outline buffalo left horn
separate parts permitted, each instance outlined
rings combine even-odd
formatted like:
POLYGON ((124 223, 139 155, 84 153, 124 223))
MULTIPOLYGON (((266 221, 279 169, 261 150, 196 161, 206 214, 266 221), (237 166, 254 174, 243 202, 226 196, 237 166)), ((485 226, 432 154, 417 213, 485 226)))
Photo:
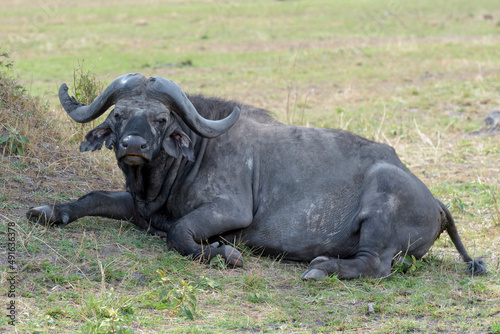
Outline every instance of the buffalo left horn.
POLYGON ((88 106, 82 103, 79 103, 74 97, 70 97, 68 93, 68 86, 64 83, 62 84, 59 91, 59 97, 61 104, 70 117, 77 122, 82 123, 89 122, 97 118, 105 112, 110 107, 115 104, 118 99, 124 96, 139 94, 143 91, 146 79, 143 75, 135 73, 128 73, 117 78, 88 106))
POLYGON ((238 119, 240 114, 240 109, 236 106, 228 117, 220 120, 209 120, 201 116, 182 90, 177 84, 162 77, 154 76, 148 79, 146 93, 152 97, 160 101, 167 106, 174 102, 178 108, 178 114, 189 127, 189 128, 202 137, 213 138, 225 133, 229 128, 233 126, 238 119))

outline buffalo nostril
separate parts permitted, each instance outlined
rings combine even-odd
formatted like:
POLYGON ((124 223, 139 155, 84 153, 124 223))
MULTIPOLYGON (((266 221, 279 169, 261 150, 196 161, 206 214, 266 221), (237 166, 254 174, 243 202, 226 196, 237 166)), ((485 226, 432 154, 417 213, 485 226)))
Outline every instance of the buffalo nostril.
POLYGON ((130 138, 132 136, 128 136, 124 137, 120 142, 120 144, 123 148, 127 148, 128 146, 128 142, 129 144, 130 138))
POLYGON ((149 147, 149 146, 147 142, 143 137, 136 135, 129 135, 125 137, 120 141, 120 146, 128 151, 133 152, 146 151, 149 147))

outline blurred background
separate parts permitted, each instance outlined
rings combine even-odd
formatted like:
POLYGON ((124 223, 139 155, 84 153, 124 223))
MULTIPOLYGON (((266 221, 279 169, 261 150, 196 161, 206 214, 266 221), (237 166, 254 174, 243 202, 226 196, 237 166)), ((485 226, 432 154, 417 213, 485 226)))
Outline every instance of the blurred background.
MULTIPOLYGON (((223 96, 270 109, 289 121, 315 124, 321 126, 346 126, 338 119, 333 122, 330 117, 333 111, 357 109, 357 114, 382 105, 413 111, 419 109, 440 108, 446 114, 453 117, 467 109, 483 113, 481 106, 487 103, 498 103, 500 48, 500 4, 495 0, 465 1, 406 1, 386 0, 364 1, 230 1, 226 0, 188 1, 119 1, 3 0, 0 16, 0 45, 3 51, 9 51, 16 64, 16 69, 34 94, 44 96, 53 101, 60 84, 65 81, 71 86, 74 69, 83 65, 107 82, 124 73, 139 72, 147 76, 160 75, 176 81, 186 92, 223 96)), ((475 126, 466 124, 464 132, 475 126)))

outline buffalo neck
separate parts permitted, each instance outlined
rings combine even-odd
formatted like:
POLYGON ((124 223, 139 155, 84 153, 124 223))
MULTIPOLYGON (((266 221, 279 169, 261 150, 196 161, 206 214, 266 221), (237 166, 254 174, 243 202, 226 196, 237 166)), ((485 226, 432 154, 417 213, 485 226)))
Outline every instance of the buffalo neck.
POLYGON ((171 199, 184 187, 188 187, 197 174, 199 168, 209 139, 200 137, 188 129, 183 129, 190 137, 193 145, 195 160, 194 162, 190 162, 181 155, 176 158, 169 156, 165 151, 161 150, 159 154, 148 163, 142 166, 134 173, 125 173, 127 177, 127 190, 133 195, 136 206, 141 216, 149 220, 153 214, 160 212, 170 217, 175 216, 174 211, 176 210, 175 205, 171 199), (132 180, 132 175, 138 175, 137 180, 132 180), (133 181, 138 181, 138 185, 132 186, 133 181))

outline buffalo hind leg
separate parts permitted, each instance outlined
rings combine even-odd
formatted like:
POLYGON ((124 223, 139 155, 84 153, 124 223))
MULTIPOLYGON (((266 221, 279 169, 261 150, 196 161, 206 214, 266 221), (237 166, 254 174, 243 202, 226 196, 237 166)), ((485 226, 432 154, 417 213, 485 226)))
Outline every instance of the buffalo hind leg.
POLYGON ((363 276, 378 277, 384 277, 390 274, 393 257, 400 252, 420 258, 427 253, 439 232, 441 225, 441 216, 433 196, 421 181, 410 175, 401 168, 381 163, 375 165, 366 173, 364 191, 360 204, 361 209, 356 223, 359 234, 359 240, 357 252, 352 258, 344 259, 331 258, 327 259, 323 258, 313 262, 309 269, 301 276, 305 279, 320 278, 332 275, 347 279, 363 276))
POLYGON ((311 263, 309 268, 303 273, 302 278, 307 279, 319 279, 332 275, 336 275, 342 279, 352 279, 360 277, 384 277, 390 274, 393 256, 398 252, 399 244, 393 234, 396 214, 393 209, 389 208, 384 202, 378 207, 370 205, 368 210, 358 218, 359 230, 359 238, 358 248, 354 257, 345 259, 321 256, 314 259, 311 263))
POLYGON ((304 279, 321 279, 332 275, 336 275, 341 279, 351 279, 368 276, 375 277, 384 277, 390 275, 392 257, 388 256, 389 260, 381 258, 381 257, 375 254, 365 254, 367 255, 360 256, 350 259, 340 259, 330 258, 322 256, 314 259, 311 263, 310 267, 300 276, 304 279))

